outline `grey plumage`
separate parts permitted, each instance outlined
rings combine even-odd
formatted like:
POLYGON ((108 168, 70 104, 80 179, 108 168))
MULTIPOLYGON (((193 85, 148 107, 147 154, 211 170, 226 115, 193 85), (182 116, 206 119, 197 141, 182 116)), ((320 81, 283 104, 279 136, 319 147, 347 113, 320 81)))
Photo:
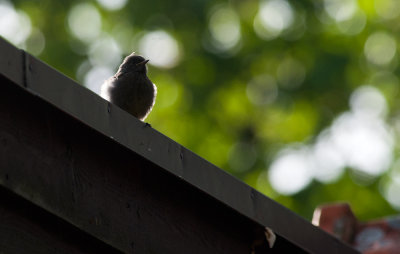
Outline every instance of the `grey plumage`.
POLYGON ((116 105, 143 121, 150 112, 154 105, 157 92, 157 88, 150 80, 147 76, 147 68, 146 63, 149 61, 133 52, 132 54, 126 57, 120 66, 116 74, 104 82, 101 88, 101 96, 116 105))

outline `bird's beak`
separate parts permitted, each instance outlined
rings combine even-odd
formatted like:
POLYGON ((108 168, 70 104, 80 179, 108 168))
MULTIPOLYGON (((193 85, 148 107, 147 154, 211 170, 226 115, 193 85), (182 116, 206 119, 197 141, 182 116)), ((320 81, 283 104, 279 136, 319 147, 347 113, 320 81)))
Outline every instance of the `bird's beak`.
POLYGON ((141 65, 145 65, 148 61, 149 63, 149 60, 145 60, 136 64, 137 66, 141 65))

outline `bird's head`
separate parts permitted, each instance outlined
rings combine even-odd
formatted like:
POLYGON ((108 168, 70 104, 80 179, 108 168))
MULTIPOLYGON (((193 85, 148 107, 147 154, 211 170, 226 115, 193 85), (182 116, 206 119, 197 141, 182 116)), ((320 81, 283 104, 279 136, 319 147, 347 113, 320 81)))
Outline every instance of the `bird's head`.
POLYGON ((150 60, 147 60, 141 56, 140 55, 136 55, 134 51, 133 53, 126 57, 123 62, 120 66, 118 72, 138 72, 146 74, 147 72, 147 68, 146 63, 150 60))

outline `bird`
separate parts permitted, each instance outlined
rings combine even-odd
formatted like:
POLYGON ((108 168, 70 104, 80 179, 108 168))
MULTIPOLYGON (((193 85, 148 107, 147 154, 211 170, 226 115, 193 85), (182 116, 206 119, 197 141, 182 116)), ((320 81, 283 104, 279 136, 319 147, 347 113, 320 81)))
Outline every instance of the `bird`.
POLYGON ((144 121, 154 106, 157 93, 157 87, 147 76, 147 68, 146 64, 150 61, 139 55, 134 52, 127 56, 119 67, 115 75, 112 76, 103 83, 101 87, 101 96, 113 104, 121 108, 142 121, 144 121))

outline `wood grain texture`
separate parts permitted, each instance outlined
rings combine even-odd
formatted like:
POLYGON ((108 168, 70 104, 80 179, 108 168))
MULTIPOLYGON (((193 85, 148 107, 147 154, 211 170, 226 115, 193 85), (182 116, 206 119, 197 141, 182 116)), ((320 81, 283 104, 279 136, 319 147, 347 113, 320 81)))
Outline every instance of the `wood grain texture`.
POLYGON ((70 224, 38 207, 0 186, 0 253, 14 254, 42 254, 49 253, 72 254, 95 253, 121 253, 121 252, 76 228, 70 224))

